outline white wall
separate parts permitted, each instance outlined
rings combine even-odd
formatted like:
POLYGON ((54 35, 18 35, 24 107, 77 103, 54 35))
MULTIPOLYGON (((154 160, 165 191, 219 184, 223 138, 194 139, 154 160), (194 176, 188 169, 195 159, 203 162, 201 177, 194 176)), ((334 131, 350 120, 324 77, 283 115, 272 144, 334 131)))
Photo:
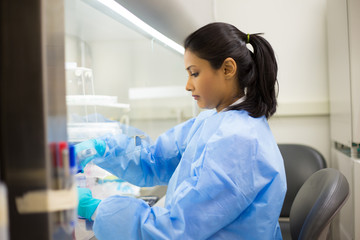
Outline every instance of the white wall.
POLYGON ((279 100, 287 102, 328 101, 327 68, 326 5, 326 0, 320 0, 316 1, 308 0, 274 0, 270 1, 264 0, 218 0, 216 7, 217 11, 216 16, 216 21, 223 21, 231 23, 246 33, 265 33, 264 36, 272 45, 276 53, 279 66, 279 73, 280 91, 279 100))
POLYGON ((320 151, 329 162, 330 156, 329 117, 329 107, 327 69, 326 5, 326 0, 295 0, 291 1, 285 0, 255 0, 251 1, 241 0, 216 0, 215 5, 215 20, 231 23, 246 33, 266 33, 263 35, 273 47, 277 57, 279 69, 278 78, 280 90, 278 114, 269 121, 278 142, 299 143, 309 145, 320 151))
POLYGON ((274 135, 277 142, 280 143, 295 143, 307 145, 311 146, 322 153, 329 166, 330 160, 330 142, 329 121, 330 121, 328 116, 302 116, 278 117, 276 116, 270 119, 269 123, 274 135))

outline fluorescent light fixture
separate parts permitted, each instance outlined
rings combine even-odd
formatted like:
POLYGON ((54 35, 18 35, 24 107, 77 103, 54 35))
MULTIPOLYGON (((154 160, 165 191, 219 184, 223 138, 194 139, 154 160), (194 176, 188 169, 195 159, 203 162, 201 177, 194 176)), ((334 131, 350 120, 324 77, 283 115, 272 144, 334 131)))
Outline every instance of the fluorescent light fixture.
POLYGON ((159 32, 144 22, 114 0, 97 0, 97 1, 110 9, 121 16, 129 21, 147 33, 153 37, 181 54, 184 54, 184 48, 180 45, 175 42, 159 32))

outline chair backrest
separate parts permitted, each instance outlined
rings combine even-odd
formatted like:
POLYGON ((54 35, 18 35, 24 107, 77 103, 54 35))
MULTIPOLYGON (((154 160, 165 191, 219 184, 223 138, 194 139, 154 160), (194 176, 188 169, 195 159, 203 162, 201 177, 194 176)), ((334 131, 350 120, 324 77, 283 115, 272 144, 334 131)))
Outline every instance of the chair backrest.
POLYGON ((285 168, 287 183, 287 193, 286 193, 280 217, 289 217, 291 207, 294 199, 297 193, 306 180, 315 172, 321 169, 326 168, 326 163, 322 155, 316 150, 308 146, 296 144, 278 144, 281 153, 284 160, 284 164, 285 168))
POLYGON ((344 175, 336 169, 328 168, 320 170, 310 176, 300 189, 294 200, 290 213, 290 228, 292 239, 307 240, 326 239, 331 221, 345 203, 349 195, 349 185, 344 175))

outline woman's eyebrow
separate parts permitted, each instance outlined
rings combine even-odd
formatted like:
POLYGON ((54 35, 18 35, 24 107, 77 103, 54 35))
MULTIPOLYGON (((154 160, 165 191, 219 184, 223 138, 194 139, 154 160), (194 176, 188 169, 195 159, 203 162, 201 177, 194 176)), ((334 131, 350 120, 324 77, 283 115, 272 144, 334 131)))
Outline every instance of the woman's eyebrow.
POLYGON ((190 65, 190 66, 185 69, 189 71, 190 71, 191 68, 195 66, 196 65, 190 65))

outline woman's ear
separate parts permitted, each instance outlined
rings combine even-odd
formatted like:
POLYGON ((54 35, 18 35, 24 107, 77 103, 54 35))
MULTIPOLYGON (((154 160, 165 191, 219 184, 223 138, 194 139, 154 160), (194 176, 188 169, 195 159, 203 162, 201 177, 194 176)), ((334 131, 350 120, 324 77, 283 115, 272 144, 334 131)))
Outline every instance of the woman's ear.
POLYGON ((237 65, 234 59, 230 57, 229 57, 225 59, 223 63, 223 68, 225 76, 227 79, 232 78, 236 75, 237 69, 237 65))

